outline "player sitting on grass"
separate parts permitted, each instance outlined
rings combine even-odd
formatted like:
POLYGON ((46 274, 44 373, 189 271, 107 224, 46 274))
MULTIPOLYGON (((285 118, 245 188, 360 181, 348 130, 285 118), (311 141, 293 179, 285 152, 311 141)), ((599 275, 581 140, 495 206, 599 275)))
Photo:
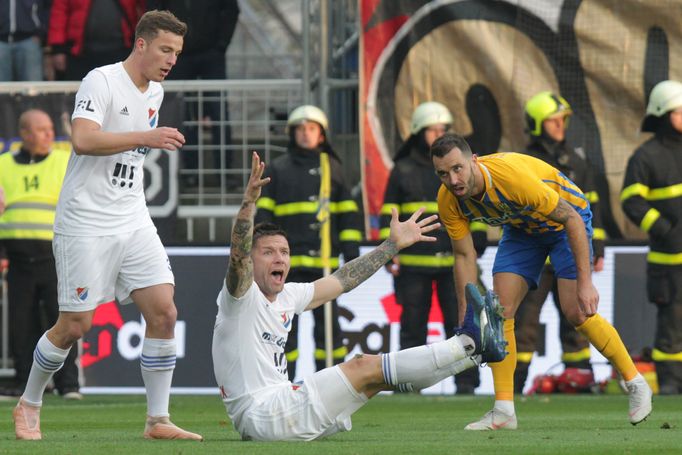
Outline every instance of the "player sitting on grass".
POLYGON ((398 389, 403 391, 420 390, 484 361, 504 359, 506 343, 503 338, 502 319, 492 299, 483 300, 473 286, 469 287, 466 317, 461 331, 450 339, 432 344, 380 355, 359 355, 339 365, 319 371, 304 379, 302 384, 292 384, 287 378, 287 363, 284 351, 292 316, 317 307, 355 288, 382 267, 400 250, 417 242, 435 240, 425 234, 439 228, 435 215, 419 220, 423 208, 404 222, 399 222, 397 213, 393 210, 390 237, 372 251, 346 264, 333 274, 310 283, 285 283, 290 266, 288 241, 284 232, 272 224, 253 225, 257 199, 270 178, 262 178, 264 165, 254 151, 251 174, 232 234, 231 253, 225 282, 217 300, 219 308, 214 332, 212 353, 216 378, 229 415, 243 439, 264 441, 285 440, 310 440, 352 429, 350 416, 380 391, 398 389))

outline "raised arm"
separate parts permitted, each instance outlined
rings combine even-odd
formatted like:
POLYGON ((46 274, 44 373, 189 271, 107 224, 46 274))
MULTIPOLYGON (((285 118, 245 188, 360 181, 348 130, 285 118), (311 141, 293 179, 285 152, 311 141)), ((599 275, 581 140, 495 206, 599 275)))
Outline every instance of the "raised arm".
POLYGON ((566 230, 570 247, 572 251, 576 265, 577 275, 577 285, 578 299, 581 309, 586 316, 594 315, 597 311, 599 297, 597 292, 592 283, 591 276, 590 251, 584 223, 581 217, 575 209, 563 199, 559 199, 557 206, 548 216, 552 221, 563 224, 566 230))
POLYGON ((311 302, 306 309, 310 310, 336 298, 343 293, 350 291, 369 278, 399 251, 420 241, 436 241, 434 237, 423 235, 440 227, 440 223, 436 222, 437 215, 433 215, 418 221, 424 210, 422 207, 406 221, 400 223, 396 209, 392 209, 391 232, 389 238, 372 251, 357 258, 346 264, 331 275, 314 281, 315 288, 313 298, 311 302))
POLYGON ((253 151, 252 158, 252 168, 250 177, 245 190, 243 199, 231 236, 231 248, 226 280, 227 289, 231 296, 238 298, 242 297, 253 283, 253 266, 251 258, 254 219, 256 211, 256 202, 260 196, 262 187, 269 182, 271 178, 261 178, 265 167, 257 153, 253 151))

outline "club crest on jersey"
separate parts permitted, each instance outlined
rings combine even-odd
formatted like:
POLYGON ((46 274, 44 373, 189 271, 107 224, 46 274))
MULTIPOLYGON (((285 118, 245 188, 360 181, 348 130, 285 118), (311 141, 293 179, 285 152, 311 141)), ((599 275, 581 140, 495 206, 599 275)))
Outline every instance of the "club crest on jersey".
POLYGON ((291 319, 288 317, 287 313, 281 313, 283 327, 288 329, 291 323, 291 319))
POLYGON ((89 291, 87 287, 78 287, 77 289, 76 287, 76 292, 77 296, 80 301, 84 301, 87 299, 88 295, 88 291, 89 291))
POLYGON ((505 213, 506 214, 513 212, 512 211, 508 204, 504 202, 500 202, 496 204, 496 208, 501 212, 505 213))
POLYGON ((157 112, 155 109, 149 108, 148 111, 149 126, 153 128, 156 127, 157 122, 158 118, 157 112))

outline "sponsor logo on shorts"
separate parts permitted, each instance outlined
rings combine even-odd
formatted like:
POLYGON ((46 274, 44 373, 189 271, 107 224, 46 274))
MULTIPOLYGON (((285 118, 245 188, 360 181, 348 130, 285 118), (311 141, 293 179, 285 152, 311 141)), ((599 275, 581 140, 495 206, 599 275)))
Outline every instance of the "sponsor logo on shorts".
POLYGON ((80 301, 84 301, 87 299, 88 295, 88 291, 89 291, 87 287, 78 287, 77 289, 76 287, 76 292, 77 296, 80 301))

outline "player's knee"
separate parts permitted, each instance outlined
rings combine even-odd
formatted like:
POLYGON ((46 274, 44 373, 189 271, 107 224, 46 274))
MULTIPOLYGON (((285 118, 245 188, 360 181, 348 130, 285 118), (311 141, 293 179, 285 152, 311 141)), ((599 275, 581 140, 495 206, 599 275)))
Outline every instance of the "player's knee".
POLYGON ((571 310, 565 310, 564 315, 569 323, 574 327, 576 327, 584 323, 586 319, 585 315, 578 309, 576 304, 576 308, 571 310))
POLYGON ((92 320, 87 318, 62 318, 61 316, 56 325, 51 329, 51 333, 60 347, 68 347, 83 337, 90 329, 92 324, 92 320))
POLYGON ((380 360, 378 356, 367 355, 363 354, 359 354, 354 357, 345 363, 349 365, 353 370, 356 376, 362 378, 364 383, 369 384, 378 382, 382 377, 380 360))
POLYGON ((153 315, 152 320, 147 322, 147 324, 152 326, 157 332, 169 333, 173 333, 177 317, 177 310, 174 304, 170 304, 158 309, 153 315))

